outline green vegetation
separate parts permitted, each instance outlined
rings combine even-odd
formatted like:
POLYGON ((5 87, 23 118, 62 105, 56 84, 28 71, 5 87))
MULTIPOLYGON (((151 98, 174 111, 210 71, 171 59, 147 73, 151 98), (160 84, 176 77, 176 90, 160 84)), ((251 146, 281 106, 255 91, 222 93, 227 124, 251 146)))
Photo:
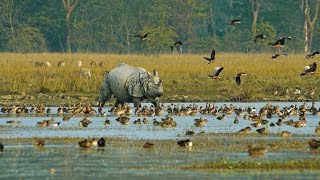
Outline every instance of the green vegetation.
POLYGON ((217 61, 212 64, 208 65, 201 55, 193 55, 189 54, 179 55, 171 55, 167 54, 155 55, 140 55, 88 54, 12 54, 4 53, 0 55, 0 81, 2 85, 0 91, 2 102, 6 102, 6 99, 11 100, 26 100, 29 104, 31 99, 40 100, 42 98, 47 101, 57 102, 70 99, 96 101, 99 95, 99 89, 104 76, 105 71, 110 70, 115 67, 118 63, 123 62, 127 63, 133 66, 138 66, 143 67, 150 71, 157 69, 163 81, 165 93, 161 100, 165 102, 174 101, 293 101, 318 100, 320 94, 319 90, 318 75, 299 76, 305 66, 310 64, 317 59, 305 60, 304 55, 291 55, 284 57, 280 57, 275 60, 271 59, 269 54, 241 54, 235 53, 229 54, 219 53, 216 57, 217 61), (79 69, 76 65, 76 60, 82 60, 83 64, 82 68, 91 68, 92 74, 92 78, 90 79, 79 76, 79 69), (221 78, 217 80, 211 80, 208 76, 216 66, 221 66, 225 68, 220 75, 221 78), (245 72, 249 75, 242 77, 242 83, 239 87, 235 82, 234 78, 238 72, 245 72), (52 67, 37 67, 33 64, 38 61, 43 62, 47 61, 51 63, 52 67), (102 62, 106 63, 104 67, 95 66, 93 67, 89 66, 91 61, 102 62), (296 86, 300 87, 302 92, 299 96, 293 94, 296 86), (62 60, 66 62, 66 67, 57 67, 58 62, 62 60), (307 90, 312 87, 315 88, 315 95, 310 95, 307 90), (284 94, 286 86, 290 90, 289 94, 284 94), (272 94, 275 88, 279 91, 277 95, 272 94))
POLYGON ((291 36, 293 40, 287 44, 285 48, 288 52, 299 53, 304 52, 304 42, 306 34, 310 34, 308 38, 309 46, 306 52, 317 50, 320 44, 319 20, 315 19, 317 0, 289 0, 285 1, 273 0, 264 1, 260 0, 229 0, 225 1, 217 0, 172 0, 168 1, 154 0, 92 0, 88 1, 82 0, 26 0, 22 1, 2 0, 0 7, 0 52, 44 52, 119 53, 140 53, 144 54, 167 53, 171 51, 169 46, 179 39, 184 43, 182 52, 191 53, 199 53, 210 52, 213 47, 220 52, 272 52, 267 43, 276 41, 282 36, 291 36), (133 35, 146 33, 149 31, 151 40, 144 43, 133 35), (254 36, 263 32, 267 38, 255 44, 252 40, 254 36), (232 26, 227 23, 234 19, 240 19, 242 23, 232 26), (306 22, 308 32, 304 33, 304 22, 306 22), (305 21, 309 17, 311 21, 305 21))

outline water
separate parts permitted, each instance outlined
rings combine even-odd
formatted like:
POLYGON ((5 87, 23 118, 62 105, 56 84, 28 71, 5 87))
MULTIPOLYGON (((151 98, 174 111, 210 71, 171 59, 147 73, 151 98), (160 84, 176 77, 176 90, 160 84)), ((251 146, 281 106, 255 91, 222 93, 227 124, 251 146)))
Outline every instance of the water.
MULTIPOLYGON (((116 121, 114 116, 107 117, 112 122, 108 127, 104 127, 105 117, 92 116, 87 118, 93 122, 86 128, 80 128, 78 122, 84 117, 78 116, 72 117, 70 121, 62 121, 62 117, 53 114, 46 116, 31 116, 21 117, 2 115, 0 119, 0 140, 5 139, 5 149, 0 154, 0 179, 125 179, 160 179, 164 178, 173 179, 219 179, 223 178, 244 179, 287 179, 291 178, 300 179, 318 179, 320 171, 316 170, 281 170, 277 171, 251 170, 239 170, 235 171, 229 170, 210 171, 206 170, 185 170, 181 167, 210 162, 225 160, 234 162, 243 161, 256 161, 260 162, 269 161, 297 160, 308 159, 319 161, 318 154, 310 153, 307 146, 294 150, 270 151, 265 156, 258 158, 249 157, 245 148, 229 151, 227 144, 242 142, 246 143, 260 141, 272 142, 281 139, 279 133, 284 130, 290 131, 294 135, 289 139, 306 140, 315 137, 314 128, 318 126, 319 116, 308 113, 306 118, 308 123, 307 127, 297 128, 286 126, 267 127, 270 135, 260 136, 255 130, 259 128, 253 128, 252 133, 257 135, 248 137, 235 135, 231 137, 225 134, 206 136, 207 133, 234 133, 245 127, 250 126, 251 122, 239 117, 239 124, 234 125, 235 114, 230 115, 223 121, 217 120, 215 116, 210 115, 184 116, 172 116, 177 123, 177 127, 165 129, 153 126, 152 119, 156 118, 159 122, 166 114, 160 117, 147 117, 150 123, 138 125, 132 124, 125 126, 116 121), (127 139, 122 141, 112 140, 108 141, 104 149, 93 148, 86 150, 80 149, 76 142, 52 142, 48 141, 45 147, 35 147, 31 139, 21 143, 14 142, 15 138, 49 138, 56 137, 69 138, 76 137, 84 138, 101 137, 121 137, 127 139), (191 137, 185 135, 185 130, 192 130, 197 133, 204 131, 206 135, 192 137, 195 145, 191 148, 182 148, 176 145, 176 140, 191 137), (144 149, 141 143, 145 140, 164 140, 170 142, 165 146, 156 144, 154 149, 144 149), (36 127, 36 122, 52 118, 61 123, 59 127, 36 127), (202 145, 215 139, 225 139, 225 145, 222 150, 202 145), (204 128, 194 127, 194 119, 200 117, 207 118, 208 122, 204 128), (9 120, 18 120, 22 122, 20 126, 11 126, 5 122, 9 120)), ((231 103, 238 107, 254 107, 258 110, 267 103, 231 103)), ((270 103, 281 107, 292 105, 301 105, 302 103, 282 102, 270 103)), ((219 107, 225 104, 229 107, 229 103, 214 103, 219 107)), ((141 117, 131 115, 131 122, 141 117)), ((275 115, 269 122, 275 122, 279 119, 275 115)), ((298 120, 299 116, 292 116, 287 119, 298 120)), ((56 112, 57 108, 53 107, 51 112, 56 112)), ((205 106, 205 103, 198 103, 199 106, 205 106)), ((104 111, 108 111, 110 107, 105 107, 104 111)), ((311 107, 311 102, 306 104, 311 107)), ((316 107, 320 106, 318 101, 316 107)))

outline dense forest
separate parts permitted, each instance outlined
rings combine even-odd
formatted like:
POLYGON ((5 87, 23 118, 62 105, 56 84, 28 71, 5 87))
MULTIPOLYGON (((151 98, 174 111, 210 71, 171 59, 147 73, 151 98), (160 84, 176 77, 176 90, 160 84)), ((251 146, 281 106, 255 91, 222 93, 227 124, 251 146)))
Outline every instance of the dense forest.
POLYGON ((212 47, 221 52, 272 52, 272 48, 267 43, 277 41, 280 37, 291 37, 292 41, 287 41, 284 50, 289 53, 305 53, 320 49, 320 36, 318 16, 319 0, 289 0, 283 1, 273 0, 136 0, 6 0, 1 0, 0 7, 0 52, 47 52, 114 53, 171 53, 170 45, 177 41, 183 41, 183 53, 197 53, 210 52, 212 47), (142 35, 149 32, 150 41, 143 41, 134 35, 142 35), (262 33, 267 37, 255 43, 252 38, 262 33), (240 24, 230 25, 229 21, 235 19, 241 20, 240 24))

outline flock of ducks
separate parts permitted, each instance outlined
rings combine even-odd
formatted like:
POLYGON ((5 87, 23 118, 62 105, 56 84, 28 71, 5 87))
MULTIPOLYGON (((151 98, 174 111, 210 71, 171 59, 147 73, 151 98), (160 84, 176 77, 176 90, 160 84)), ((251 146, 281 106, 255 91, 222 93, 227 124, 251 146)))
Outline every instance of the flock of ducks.
MULTIPOLYGON (((235 114, 234 124, 238 124, 242 117, 244 121, 250 121, 250 126, 244 128, 236 132, 240 135, 251 133, 254 128, 257 133, 264 135, 268 134, 268 127, 271 128, 278 126, 291 126, 297 128, 302 128, 307 126, 307 118, 306 114, 309 113, 316 115, 320 114, 320 109, 316 108, 313 102, 310 108, 305 103, 300 106, 294 105, 286 106, 282 108, 276 105, 267 104, 258 110, 254 107, 247 107, 243 108, 234 106, 233 104, 228 105, 224 104, 220 108, 213 103, 207 103, 204 107, 193 104, 186 105, 182 104, 171 104, 166 106, 162 105, 161 107, 157 108, 151 105, 150 107, 145 106, 136 108, 134 111, 126 104, 111 108, 108 116, 116 116, 116 121, 123 125, 127 125, 131 124, 130 116, 133 112, 137 118, 132 124, 148 124, 151 116, 153 126, 159 126, 163 128, 170 128, 177 127, 177 123, 173 119, 174 116, 185 116, 208 115, 212 115, 218 120, 225 121, 228 115, 235 114), (166 116, 159 121, 154 117, 161 116, 166 112, 166 116), (277 117, 279 121, 273 122, 268 121, 273 117, 277 117), (298 116, 300 120, 294 120, 290 118, 293 116, 298 116)), ((56 122, 54 118, 50 118, 36 123, 36 127, 42 128, 47 127, 58 127, 62 122, 56 122)), ((87 139, 79 142, 79 147, 88 148, 101 144, 98 139, 87 139)), ((209 120, 202 117, 194 118, 194 126, 200 128, 205 126, 209 120)), ((248 146, 248 151, 249 155, 258 154, 264 154, 265 149, 256 147, 248 146)), ((80 128, 87 128, 92 122, 88 119, 91 117, 87 115, 78 123, 80 128)), ((77 112, 72 107, 70 111, 65 110, 61 120, 68 121, 74 116, 69 112, 77 112)), ((178 146, 191 147, 193 144, 190 139, 186 139, 177 142, 178 146)), ((320 145, 320 141, 314 139, 308 143, 311 149, 317 149, 320 145)), ((287 131, 281 131, 281 137, 286 138, 291 137, 291 132, 287 131)), ((21 121, 11 120, 6 123, 14 125, 20 125, 21 121)), ((40 104, 36 107, 42 111, 47 111, 43 104, 40 104)), ((153 147, 152 143, 148 142, 143 146, 146 148, 151 148, 153 147)), ((112 122, 107 117, 103 124, 107 126, 112 122)), ((193 131, 187 130, 185 134, 191 136, 195 134, 193 131)), ((320 124, 315 129, 315 134, 320 134, 320 124)), ((81 109, 85 109, 92 108, 92 105, 83 105, 81 109)), ((61 109, 65 109, 62 106, 57 109, 57 114, 60 114, 61 109)), ((39 146, 44 144, 44 142, 38 142, 39 146)), ((99 113, 103 110, 99 108, 99 113)))

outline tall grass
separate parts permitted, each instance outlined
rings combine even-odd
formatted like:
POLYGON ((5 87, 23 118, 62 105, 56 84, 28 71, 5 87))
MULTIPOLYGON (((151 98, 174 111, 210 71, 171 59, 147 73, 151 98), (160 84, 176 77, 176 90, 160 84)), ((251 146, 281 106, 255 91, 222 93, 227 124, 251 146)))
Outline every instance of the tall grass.
POLYGON ((319 60, 317 58, 306 60, 304 55, 290 55, 286 57, 279 57, 276 59, 270 59, 271 54, 217 54, 216 60, 213 64, 207 65, 207 61, 203 59, 201 54, 181 54, 141 55, 90 54, 56 54, 52 53, 36 54, 20 54, 2 53, 0 56, 0 95, 17 94, 22 94, 33 95, 38 93, 53 94, 65 93, 68 94, 77 94, 95 97, 99 96, 99 89, 104 76, 104 71, 113 69, 119 63, 123 62, 133 66, 137 66, 142 67, 150 71, 154 69, 158 70, 160 76, 163 81, 165 93, 163 99, 192 101, 201 100, 226 101, 233 101, 240 97, 241 101, 276 100, 292 100, 317 99, 319 96, 319 75, 307 76, 299 76, 305 66, 319 60), (92 74, 92 79, 83 78, 79 76, 79 69, 76 65, 76 60, 82 60, 83 64, 83 68, 91 68, 92 74), (295 97, 292 93, 296 86, 301 87, 303 93, 306 88, 313 87, 317 90, 313 96, 303 94, 295 97), (221 66, 225 68, 220 75, 221 79, 215 80, 211 80, 208 76, 216 66, 221 66), (279 86, 280 94, 288 86, 291 92, 288 96, 273 95, 271 90, 279 86), (247 72, 247 76, 242 77, 242 83, 239 87, 235 82, 234 78, 238 72, 247 72), (35 67, 33 63, 38 62, 50 62, 53 67, 35 67), (105 62, 105 67, 90 67, 90 61, 105 62), (62 60, 66 62, 66 67, 57 67, 58 62, 62 60))

